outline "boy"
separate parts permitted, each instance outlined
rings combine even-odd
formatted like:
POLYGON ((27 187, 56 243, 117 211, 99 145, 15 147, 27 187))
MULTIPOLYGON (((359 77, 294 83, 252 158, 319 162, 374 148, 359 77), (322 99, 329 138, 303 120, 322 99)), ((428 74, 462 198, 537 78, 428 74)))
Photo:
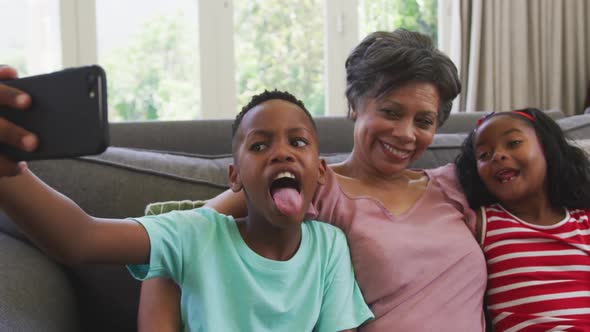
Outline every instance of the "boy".
POLYGON ((274 91, 255 96, 236 118, 233 130, 233 144, 234 164, 229 167, 230 188, 235 191, 245 190, 249 217, 239 221, 209 209, 172 212, 164 215, 122 220, 94 218, 84 213, 76 204, 39 181, 22 163, 18 177, 0 179, 0 204, 34 242, 52 256, 66 263, 102 262, 128 264, 133 275, 140 279, 162 276, 170 278, 182 287, 181 312, 185 330, 246 331, 338 331, 357 327, 372 316, 362 297, 354 278, 344 234, 332 226, 314 221, 302 222, 318 183, 322 182, 326 165, 320 161, 315 125, 302 103, 288 93, 274 91))

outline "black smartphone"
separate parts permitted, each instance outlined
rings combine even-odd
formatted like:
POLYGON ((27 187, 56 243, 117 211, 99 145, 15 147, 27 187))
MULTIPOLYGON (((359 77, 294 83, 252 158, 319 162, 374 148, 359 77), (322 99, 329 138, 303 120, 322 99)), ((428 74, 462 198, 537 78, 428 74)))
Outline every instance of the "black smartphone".
POLYGON ((36 134, 39 139, 39 146, 34 152, 26 152, 4 144, 0 144, 0 153, 7 155, 16 161, 65 158, 102 153, 109 145, 106 73, 100 66, 93 65, 82 67, 70 68, 52 73, 0 82, 28 93, 32 99, 32 106, 26 110, 18 110, 0 105, 0 116, 36 134))

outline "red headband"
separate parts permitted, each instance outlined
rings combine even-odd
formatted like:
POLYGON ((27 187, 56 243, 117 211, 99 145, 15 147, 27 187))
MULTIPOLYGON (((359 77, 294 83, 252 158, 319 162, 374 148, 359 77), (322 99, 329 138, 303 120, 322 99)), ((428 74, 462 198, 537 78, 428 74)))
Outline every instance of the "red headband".
POLYGON ((529 114, 522 111, 521 111, 516 110, 512 112, 519 115, 520 115, 526 118, 532 122, 534 122, 534 118, 529 114))
MULTIPOLYGON (((478 119, 476 124, 476 128, 477 128, 485 121, 497 112, 492 112, 490 113, 485 115, 478 119)), ((532 122, 534 122, 534 118, 529 114, 522 111, 514 110, 516 111, 512 111, 512 113, 517 114, 523 117, 524 117, 532 122)))

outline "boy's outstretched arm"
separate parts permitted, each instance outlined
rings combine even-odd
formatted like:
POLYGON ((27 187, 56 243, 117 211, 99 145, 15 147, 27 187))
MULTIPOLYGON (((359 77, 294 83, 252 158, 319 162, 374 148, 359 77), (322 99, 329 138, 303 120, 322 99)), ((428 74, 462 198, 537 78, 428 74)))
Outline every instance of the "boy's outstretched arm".
POLYGON ((149 259, 150 243, 147 233, 139 223, 131 220, 121 220, 93 218, 87 214, 71 200, 45 184, 26 168, 26 164, 20 162, 19 175, 11 177, 0 177, 0 206, 32 241, 52 257, 66 264, 91 263, 137 264, 147 263, 149 259))

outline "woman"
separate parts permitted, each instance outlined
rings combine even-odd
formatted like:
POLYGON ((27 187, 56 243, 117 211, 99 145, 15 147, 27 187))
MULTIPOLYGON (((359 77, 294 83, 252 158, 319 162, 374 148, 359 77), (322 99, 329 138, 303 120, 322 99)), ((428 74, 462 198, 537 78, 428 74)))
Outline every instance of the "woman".
MULTIPOLYGON (((432 170, 407 169, 409 165, 419 157, 431 143, 436 129, 448 118, 453 100, 461 90, 456 68, 449 58, 435 48, 430 38, 421 34, 400 29, 393 32, 375 32, 366 37, 352 52, 346 62, 347 80, 346 94, 349 104, 349 117, 355 122, 353 151, 343 163, 331 165, 327 183, 317 190, 313 203, 317 219, 327 221, 343 229, 347 236, 356 276, 364 296, 375 316, 374 320, 361 327, 360 331, 484 331, 482 304, 486 281, 486 268, 483 255, 473 235, 475 218, 458 186, 452 165, 432 170)), ((153 280, 143 286, 139 317, 140 328, 148 329, 161 322, 178 321, 177 308, 179 295, 175 285, 165 280, 153 280)), ((225 214, 243 215, 245 209, 243 197, 229 191, 211 200, 208 205, 225 214)))

